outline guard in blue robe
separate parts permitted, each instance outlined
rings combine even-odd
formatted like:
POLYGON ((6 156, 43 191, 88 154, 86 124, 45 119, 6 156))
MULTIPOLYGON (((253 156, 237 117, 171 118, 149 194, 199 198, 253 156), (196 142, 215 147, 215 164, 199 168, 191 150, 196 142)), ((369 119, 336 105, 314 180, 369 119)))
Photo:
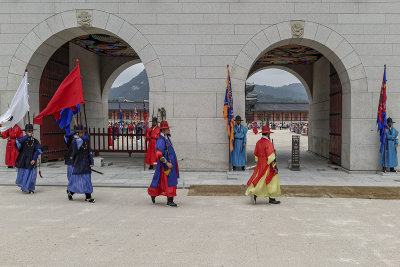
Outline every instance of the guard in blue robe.
POLYGON ((397 148, 398 146, 398 136, 399 132, 393 127, 392 126, 394 122, 393 121, 390 117, 387 119, 387 123, 388 127, 385 130, 385 137, 386 141, 385 146, 384 153, 381 153, 381 158, 380 162, 383 169, 389 168, 391 172, 395 172, 394 168, 398 166, 397 148))
POLYGON ((234 126, 234 134, 233 149, 230 154, 230 158, 232 166, 233 166, 233 170, 235 170, 240 167, 244 170, 247 162, 246 149, 247 137, 247 129, 245 126, 241 125, 242 120, 240 116, 236 116, 235 121, 237 122, 234 126))
POLYGON ((161 134, 156 143, 155 154, 156 154, 157 164, 151 185, 148 189, 148 192, 154 205, 156 196, 162 195, 167 197, 167 205, 173 207, 177 207, 177 203, 174 203, 174 198, 176 195, 176 191, 178 182, 179 174, 179 169, 175 152, 172 143, 170 139, 170 133, 168 123, 165 121, 161 121, 160 126, 161 134))
POLYGON ((69 181, 72 174, 73 167, 72 166, 72 147, 71 145, 75 135, 75 132, 71 132, 68 134, 64 135, 64 141, 67 147, 68 151, 66 155, 65 156, 65 165, 67 165, 67 177, 68 181, 69 181))
POLYGON ((73 200, 72 196, 76 193, 81 194, 85 194, 85 201, 92 203, 96 201, 91 195, 93 191, 93 188, 91 180, 91 168, 94 164, 93 155, 89 143, 89 137, 87 133, 85 136, 85 130, 82 125, 77 125, 75 131, 77 135, 71 142, 72 151, 71 155, 72 157, 72 166, 73 170, 68 183, 67 190, 68 199, 73 200))
POLYGON ((37 174, 37 160, 39 156, 42 152, 41 146, 38 140, 33 137, 33 133, 34 129, 32 124, 26 124, 25 129, 26 135, 16 140, 16 147, 19 152, 18 156, 16 160, 17 174, 16 184, 20 187, 22 191, 33 195, 35 189, 37 174))

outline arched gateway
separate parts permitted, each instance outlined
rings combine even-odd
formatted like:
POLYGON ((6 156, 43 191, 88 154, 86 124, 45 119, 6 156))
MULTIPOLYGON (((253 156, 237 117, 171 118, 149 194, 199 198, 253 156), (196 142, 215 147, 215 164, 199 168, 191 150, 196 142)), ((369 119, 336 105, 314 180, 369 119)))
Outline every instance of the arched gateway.
MULTIPOLYGON (((288 47, 297 48, 300 52, 306 48, 310 48, 321 55, 308 65, 296 65, 296 63, 282 64, 302 78, 302 82, 306 84, 306 88, 309 95, 311 94, 310 109, 310 121, 311 129, 309 139, 309 150, 325 157, 349 170, 357 170, 357 162, 350 159, 358 154, 357 147, 351 144, 352 123, 351 104, 355 101, 353 92, 367 91, 367 86, 365 70, 358 55, 351 45, 339 34, 326 26, 312 22, 302 21, 287 21, 269 27, 261 31, 252 38, 243 47, 236 59, 232 70, 233 88, 236 90, 244 88, 247 79, 251 74, 272 65, 268 60, 263 61, 263 57, 268 57, 268 53, 276 49, 288 47)), ((290 62, 288 55, 283 62, 290 62)), ((238 90, 237 94, 244 94, 238 90)))
MULTIPOLYGON (((163 75, 159 59, 152 46, 138 30, 126 21, 114 15, 105 12, 94 10, 73 10, 54 15, 37 25, 24 39, 19 46, 13 58, 9 69, 7 89, 11 91, 16 89, 26 67, 29 73, 29 87, 31 114, 37 114, 45 108, 61 82, 75 66, 75 59, 80 59, 81 72, 89 127, 102 128, 107 126, 108 118, 108 95, 113 81, 122 71, 132 65, 142 62, 146 69, 150 86, 150 90, 159 91, 165 90, 163 75)), ((62 158, 65 151, 65 146, 62 142, 62 132, 57 126, 53 117, 44 117, 44 122, 40 129, 40 138, 43 139, 42 145, 47 148, 45 157, 52 159, 62 158)))

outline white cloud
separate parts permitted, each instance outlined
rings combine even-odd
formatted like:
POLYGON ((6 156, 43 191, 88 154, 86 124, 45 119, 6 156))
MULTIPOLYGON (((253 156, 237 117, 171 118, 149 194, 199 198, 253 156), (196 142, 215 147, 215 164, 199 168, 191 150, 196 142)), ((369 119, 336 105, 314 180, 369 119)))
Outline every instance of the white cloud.
POLYGON ((275 87, 279 87, 285 85, 296 83, 301 83, 295 76, 288 72, 283 70, 270 68, 272 69, 267 69, 257 72, 250 77, 248 78, 247 82, 249 82, 261 85, 266 85, 275 87))
POLYGON ((117 77, 112 86, 113 87, 117 87, 122 85, 128 82, 139 74, 144 70, 144 66, 141 62, 130 67, 125 70, 117 77))

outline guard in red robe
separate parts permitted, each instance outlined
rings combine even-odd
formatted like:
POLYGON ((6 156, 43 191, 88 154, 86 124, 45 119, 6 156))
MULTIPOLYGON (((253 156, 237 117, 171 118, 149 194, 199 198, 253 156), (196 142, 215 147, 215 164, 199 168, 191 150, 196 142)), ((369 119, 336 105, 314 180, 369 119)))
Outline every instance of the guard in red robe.
POLYGON ((156 151, 157 164, 153 179, 149 188, 148 187, 148 192, 154 205, 157 196, 167 196, 167 205, 171 207, 177 207, 177 205, 174 201, 174 197, 176 196, 176 192, 179 176, 179 169, 177 161, 177 157, 170 139, 170 130, 167 121, 162 121, 160 124, 160 128, 162 132, 156 143, 155 151, 156 151))
POLYGON ((256 134, 258 133, 258 127, 257 123, 254 122, 252 125, 253 129, 253 133, 256 134))
POLYGON ((155 116, 152 120, 152 127, 147 130, 146 135, 146 142, 148 142, 147 150, 146 163, 148 165, 150 165, 149 169, 153 169, 157 164, 156 153, 155 149, 157 140, 160 136, 161 132, 160 128, 157 125, 157 119, 155 116))
POLYGON ((110 147, 114 146, 113 137, 113 129, 111 125, 109 125, 108 130, 108 143, 109 147, 110 147))
POLYGON ((18 154, 18 151, 15 145, 16 141, 16 139, 20 138, 24 135, 21 129, 18 125, 16 125, 2 133, 1 134, 2 138, 8 140, 7 143, 5 162, 5 163, 8 167, 12 167, 16 165, 15 164, 18 154))

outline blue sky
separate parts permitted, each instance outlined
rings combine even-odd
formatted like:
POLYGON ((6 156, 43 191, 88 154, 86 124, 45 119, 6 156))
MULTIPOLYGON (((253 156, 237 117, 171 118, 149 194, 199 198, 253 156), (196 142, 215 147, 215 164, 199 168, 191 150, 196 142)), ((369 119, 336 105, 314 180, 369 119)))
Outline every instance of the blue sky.
MULTIPOLYGON (((300 81, 294 76, 288 72, 282 70, 276 69, 267 69, 256 73, 249 78, 247 82, 254 82, 255 84, 272 86, 277 87, 294 83, 300 83, 300 81)), ((120 74, 111 87, 117 87, 129 81, 134 77, 138 75, 144 69, 144 65, 140 63, 130 67, 120 74)))

